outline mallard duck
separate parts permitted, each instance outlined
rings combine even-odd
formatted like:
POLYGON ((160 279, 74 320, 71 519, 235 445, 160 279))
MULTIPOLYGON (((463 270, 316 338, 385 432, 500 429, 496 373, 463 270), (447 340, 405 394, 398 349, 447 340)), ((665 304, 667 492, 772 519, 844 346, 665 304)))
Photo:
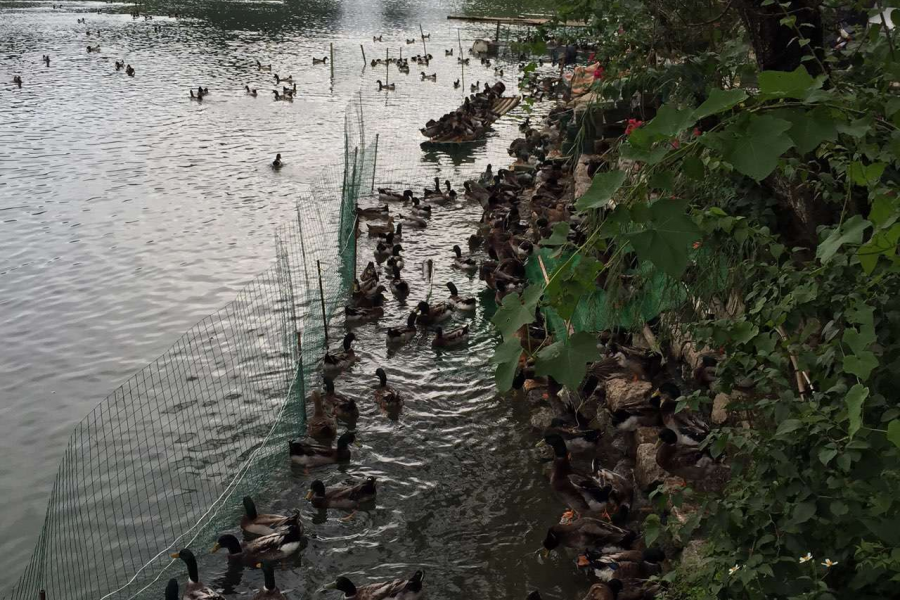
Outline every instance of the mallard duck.
POLYGON ((552 420, 549 427, 544 431, 544 435, 556 434, 563 438, 568 451, 573 454, 580 454, 596 452, 601 436, 601 431, 590 429, 583 429, 576 427, 570 427, 564 419, 557 417, 552 420))
POLYGON ((449 347, 453 347, 465 344, 468 340, 469 326, 466 325, 461 328, 444 332, 440 326, 435 329, 436 336, 432 341, 432 346, 444 348, 449 347))
POLYGON ((476 234, 472 234, 468 240, 468 245, 470 253, 478 250, 482 246, 484 242, 484 238, 481 236, 476 234))
POLYGON ((701 359, 701 364, 693 370, 693 378, 699 385, 706 389, 710 388, 717 378, 717 369, 718 361, 715 357, 708 355, 703 355, 701 359))
POLYGON ((189 92, 190 99, 193 100, 198 101, 202 101, 204 97, 202 93, 195 95, 195 93, 193 89, 192 88, 189 92))
POLYGON ((622 589, 623 585, 621 581, 617 579, 606 582, 595 584, 591 586, 583 600, 617 600, 619 593, 622 589))
POLYGON ((358 216, 371 219, 385 219, 389 218, 389 209, 388 205, 368 208, 361 208, 357 207, 356 212, 358 216))
POLYGON ((165 600, 179 600, 179 588, 178 581, 172 577, 169 581, 166 587, 165 594, 165 600))
MULTIPOLYGON (((391 239, 393 241, 390 243, 400 243, 403 239, 403 223, 397 223, 396 228, 391 239)), ((386 234, 384 237, 386 241, 390 234, 386 234)))
POLYGON ((410 200, 413 196, 412 190, 406 190, 402 192, 396 192, 388 188, 378 188, 379 200, 384 201, 401 201, 410 200))
POLYGON ((462 297, 460 296, 456 287, 452 282, 447 282, 446 286, 450 292, 449 303, 456 311, 463 312, 473 312, 476 308, 477 303, 475 297, 462 297))
POLYGON ((698 446, 705 440, 711 430, 709 424, 697 414, 688 409, 676 412, 677 400, 681 395, 680 389, 670 381, 661 385, 651 396, 650 403, 659 410, 664 425, 669 429, 675 432, 677 436, 677 443, 686 446, 698 446))
POLYGON ((318 480, 313 481, 306 497, 315 508, 322 509, 330 508, 348 510, 355 510, 361 505, 374 501, 376 497, 376 477, 368 477, 365 481, 353 486, 337 486, 327 489, 322 481, 318 480))
POLYGON ((428 221, 424 218, 416 216, 412 214, 406 215, 401 214, 400 217, 405 225, 416 228, 424 228, 428 226, 428 221))
POLYGON ((379 384, 374 393, 374 398, 376 402, 382 409, 390 412, 398 410, 404 403, 402 396, 392 387, 387 385, 387 378, 384 369, 379 367, 375 372, 379 380, 379 384))
POLYGON ((396 83, 391 83, 386 85, 381 82, 381 80, 377 80, 376 82, 378 85, 378 91, 395 91, 396 87, 396 83))
POLYGON ((417 334, 416 323, 417 316, 416 312, 411 312, 407 320, 407 323, 405 327, 395 327, 387 329, 387 342, 390 344, 402 344, 408 342, 417 334))
POLYGON ((257 97, 258 93, 256 89, 252 89, 248 86, 250 85, 245 85, 245 89, 247 94, 253 97, 257 97))
POLYGON ((432 211, 431 206, 421 206, 419 198, 413 198, 413 205, 410 209, 410 214, 414 217, 418 219, 426 219, 431 217, 432 211))
POLYGON ((299 523, 299 513, 295 513, 289 516, 274 514, 258 514, 255 504, 250 496, 245 496, 242 500, 245 512, 240 521, 240 527, 245 533, 260 536, 266 536, 285 528, 294 523, 299 523))
POLYGON ((382 318, 384 314, 384 308, 380 305, 369 307, 353 307, 349 306, 345 307, 345 324, 349 327, 371 322, 382 318))
POLYGON ((382 42, 383 35, 378 35, 380 36, 373 36, 373 42, 382 42))
POLYGON ((678 435, 672 430, 667 428, 658 433, 661 444, 657 450, 656 461, 661 468, 674 475, 690 481, 702 481, 712 484, 726 481, 730 473, 729 467, 717 461, 706 451, 693 446, 678 446, 678 435))
POLYGON ((281 78, 278 74, 274 74, 275 83, 277 84, 281 84, 282 82, 286 83, 291 84, 293 83, 293 79, 291 75, 285 78, 281 78))
POLYGON ((606 521, 591 517, 581 516, 569 522, 556 524, 550 527, 543 542, 546 555, 559 546, 581 549, 593 547, 601 547, 628 548, 639 536, 633 531, 618 527, 606 521))
POLYGON ((351 300, 351 306, 358 308, 368 308, 383 307, 386 298, 384 295, 386 288, 382 285, 378 284, 373 288, 370 284, 366 284, 366 287, 357 289, 352 293, 351 300))
POLYGON ((328 60, 328 56, 326 56, 320 59, 313 57, 312 60, 313 65, 320 64, 327 64, 328 60))
POLYGON ((325 393, 324 400, 331 409, 333 414, 337 420, 350 425, 354 424, 359 416, 359 411, 355 401, 335 392, 334 383, 332 379, 325 377, 324 380, 325 393))
POLYGON ((606 512, 610 493, 612 489, 608 486, 603 486, 587 474, 578 472, 571 466, 566 445, 562 437, 555 432, 544 436, 544 442, 554 450, 554 458, 551 473, 551 486, 554 491, 567 507, 577 512, 594 512, 601 513, 606 512))
POLYGON ((504 73, 503 69, 501 68, 495 68, 494 73, 495 71, 495 76, 503 77, 504 73))
POLYGON ((49 55, 43 55, 42 59, 45 64, 45 66, 49 67, 50 65, 50 59, 49 55))
POLYGON ((661 572, 661 567, 659 563, 665 560, 665 552, 656 546, 642 550, 629 550, 612 553, 606 553, 593 549, 586 549, 584 553, 577 558, 577 565, 588 572, 601 581, 608 582, 614 580, 639 579, 646 579, 661 572))
POLYGON ((199 580, 198 568, 196 558, 190 549, 185 548, 175 553, 171 554, 171 558, 180 559, 186 564, 188 572, 188 582, 185 588, 182 600, 226 600, 225 597, 206 586, 199 580))
MULTIPOLYGON (((458 57, 458 63, 461 64, 465 65, 469 65, 470 61, 470 58, 466 58, 458 57)), ((477 89, 477 84, 473 84, 471 87, 473 92, 478 90, 477 89)))
POLYGON ((278 153, 275 158, 271 164, 272 168, 274 169, 278 169, 282 168, 284 164, 280 153, 278 153))
POLYGON ((323 369, 326 375, 333 377, 347 369, 351 366, 358 360, 351 346, 353 341, 355 341, 356 337, 352 332, 346 335, 343 340, 343 350, 333 353, 327 352, 323 360, 323 369))
POLYGON ((622 431, 633 431, 640 427, 648 427, 657 426, 660 421, 660 416, 658 408, 642 397, 636 397, 628 404, 620 404, 612 415, 612 422, 615 427, 622 431))
POLYGON ((458 89, 461 85, 460 80, 458 79, 456 80, 455 80, 453 85, 454 87, 454 89, 458 89))
POLYGON ((364 283, 370 285, 373 283, 377 284, 379 276, 376 268, 374 262, 370 261, 367 265, 360 277, 360 280, 364 283))
POLYGON ((289 442, 291 461, 309 467, 315 467, 349 461, 351 457, 349 446, 355 439, 355 434, 351 432, 346 432, 338 438, 336 448, 320 446, 293 440, 289 442))
POLYGON ((417 320, 419 323, 428 325, 442 322, 450 318, 453 313, 453 308, 449 304, 443 303, 436 304, 432 306, 425 301, 421 301, 417 306, 419 313, 417 320))
POLYGON ((453 264, 454 268, 462 270, 468 273, 473 273, 479 269, 477 263, 472 257, 463 257, 462 254, 461 249, 458 245, 454 245, 453 250, 455 254, 455 258, 453 264))
POLYGON ((395 244, 392 249, 392 255, 388 258, 386 263, 387 267, 392 270, 402 270, 405 265, 404 260, 400 254, 403 248, 400 244, 395 244))
POLYGON ((389 288, 391 292, 396 298, 402 302, 404 300, 410 295, 410 288, 408 283, 402 279, 400 269, 395 267, 393 270, 393 277, 389 285, 389 288))
POLYGON ((293 87, 282 87, 282 92, 285 96, 289 96, 294 97, 292 96, 296 95, 297 89, 297 84, 295 83, 294 82, 293 87))
POLYGON ((335 589, 344 593, 344 597, 349 600, 384 600, 388 599, 403 600, 419 600, 423 594, 423 585, 424 573, 420 569, 408 580, 400 579, 384 582, 368 584, 358 588, 346 577, 340 577, 334 582, 326 586, 325 589, 335 589))
POLYGON ((258 59, 257 61, 258 71, 261 71, 270 72, 272 68, 271 64, 267 65, 262 65, 260 61, 258 59))
MULTIPOLYGON (((129 64, 130 65, 126 65, 126 67, 125 71, 126 75, 130 77, 134 77, 135 75, 135 69, 129 64)), ((99 46, 97 46, 95 50, 95 52, 99 52, 100 50, 99 46)), ((208 93, 205 89, 205 94, 208 93)))
POLYGON ((248 564, 255 564, 263 560, 281 560, 293 554, 299 550, 303 536, 303 531, 299 523, 291 523, 286 529, 242 543, 233 534, 227 534, 220 536, 210 552, 215 553, 223 547, 228 551, 230 560, 239 560, 248 564))
POLYGON ((445 56, 453 56, 454 54, 454 50, 452 49, 445 49, 445 56))
POLYGON ((406 44, 409 45, 413 44, 417 41, 414 38, 412 39, 406 39, 406 44))
POLYGON ((423 81, 428 80, 436 82, 436 73, 434 73, 430 75, 426 75, 426 73, 425 72, 421 72, 421 80, 423 81))
POLYGON ((614 524, 619 525, 624 524, 628 519, 633 499, 633 469, 629 464, 629 460, 624 460, 617 464, 614 470, 604 469, 595 457, 592 462, 591 477, 601 489, 609 489, 607 513, 614 524))
MULTIPOLYGON (((431 38, 431 34, 430 33, 428 34, 421 34, 421 37, 424 39, 429 39, 431 38)), ((431 56, 429 53, 428 58, 431 58, 431 56)))
POLYGON ((251 600, 287 600, 286 596, 279 590, 275 582, 274 567, 270 561, 257 562, 256 567, 262 570, 264 578, 264 586, 251 600))
POLYGON ((337 434, 337 426, 335 420, 325 409, 321 394, 315 389, 311 394, 311 398, 313 402, 314 410, 313 415, 307 420, 307 434, 311 437, 317 440, 329 442, 335 438, 337 434))
POLYGON ((274 97, 275 101, 282 101, 293 102, 293 96, 286 94, 280 94, 277 90, 273 90, 274 97))

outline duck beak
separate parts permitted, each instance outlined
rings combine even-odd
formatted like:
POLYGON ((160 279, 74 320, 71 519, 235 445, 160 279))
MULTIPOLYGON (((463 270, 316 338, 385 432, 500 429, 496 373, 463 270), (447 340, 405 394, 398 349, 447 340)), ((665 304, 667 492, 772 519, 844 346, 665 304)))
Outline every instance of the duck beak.
POLYGON ((180 558, 180 553, 176 552, 171 554, 170 553, 170 557, 174 559, 176 559, 180 558))
POLYGON ((651 398, 655 398, 660 396, 661 394, 659 390, 658 389, 651 394, 651 398))
POLYGON ((547 445, 546 441, 542 439, 533 447, 538 448, 547 445))
POLYGON ((310 500, 312 498, 313 494, 314 493, 310 490, 306 495, 306 500, 310 500))
POLYGON ((324 591, 336 589, 336 582, 333 582, 326 585, 321 588, 321 591, 324 591))
POLYGON ((544 548, 541 552, 542 557, 546 559, 550 557, 551 551, 548 549, 544 548))
POLYGON ((262 563, 256 563, 255 567, 259 569, 263 568, 262 567, 262 563))
POLYGON ((580 555, 577 559, 576 563, 578 567, 585 567, 589 565, 590 563, 586 555, 580 555))
POLYGON ((220 545, 218 542, 214 544, 211 550, 211 553, 215 553, 220 549, 220 545))

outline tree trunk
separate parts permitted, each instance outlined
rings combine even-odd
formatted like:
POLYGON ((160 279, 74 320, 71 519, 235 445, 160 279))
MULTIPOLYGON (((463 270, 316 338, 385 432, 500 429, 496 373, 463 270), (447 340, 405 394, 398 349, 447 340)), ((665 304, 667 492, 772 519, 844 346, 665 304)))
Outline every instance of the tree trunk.
POLYGON ((821 0, 790 0, 790 7, 782 8, 779 2, 762 7, 763 0, 736 0, 736 6, 750 38, 760 70, 792 71, 803 64, 812 76, 821 75, 824 56, 823 46, 824 40, 823 20, 820 10, 821 0), (811 42, 803 47, 797 42, 798 30, 811 42), (797 17, 794 26, 785 25, 780 22, 787 16, 797 17), (801 60, 808 56, 815 56, 818 60, 801 60))

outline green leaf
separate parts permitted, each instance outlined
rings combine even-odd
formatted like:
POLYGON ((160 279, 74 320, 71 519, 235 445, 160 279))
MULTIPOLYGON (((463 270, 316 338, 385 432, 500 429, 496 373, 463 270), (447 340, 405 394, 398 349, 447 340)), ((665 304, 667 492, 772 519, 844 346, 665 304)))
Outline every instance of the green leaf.
POLYGON ((682 164, 685 175, 691 179, 699 181, 704 179, 705 175, 705 167, 701 159, 695 156, 689 156, 684 159, 682 164))
POLYGON ((879 363, 875 355, 869 351, 864 351, 857 354, 846 356, 843 361, 843 369, 847 372, 856 375, 863 381, 867 380, 872 371, 877 367, 879 363))
POLYGON ((643 230, 626 234, 640 259, 652 262, 655 266, 674 278, 679 278, 689 263, 689 250, 692 243, 700 238, 700 231, 694 222, 686 213, 686 201, 657 200, 650 208, 650 221, 643 226, 643 230))
POLYGON ((862 410, 863 404, 869 393, 869 389, 861 384, 855 384, 848 392, 845 398, 845 402, 847 406, 849 422, 848 432, 851 439, 859 429, 862 423, 862 410))
POLYGON ((876 336, 873 329, 864 327, 862 332, 852 328, 848 328, 843 332, 842 341, 850 347, 855 355, 867 350, 868 346, 876 340, 876 336))
POLYGON ((670 104, 664 104, 657 112, 656 117, 645 126, 646 131, 664 137, 673 137, 690 127, 696 122, 691 109, 680 109, 670 104))
POLYGON ((787 98, 804 99, 809 92, 822 86, 825 81, 811 77, 803 65, 791 72, 777 71, 764 71, 759 74, 758 79, 760 94, 759 98, 763 100, 787 98))
POLYGON ((857 185, 863 187, 871 187, 878 183, 886 167, 885 163, 878 162, 866 165, 858 161, 854 161, 849 165, 847 173, 851 180, 857 185))
POLYGON ((794 524, 801 524, 807 521, 816 514, 816 502, 808 501, 806 502, 802 502, 795 505, 792 515, 792 520, 794 524))
POLYGON ((871 226, 870 222, 864 219, 859 215, 854 215, 851 219, 847 220, 841 227, 836 227, 831 233, 817 248, 817 256, 823 264, 828 262, 844 244, 857 245, 861 243, 865 230, 871 226))
POLYGON ((847 123, 845 122, 837 122, 836 125, 838 132, 855 138, 859 138, 865 136, 871 128, 872 120, 868 117, 865 116, 847 123))
POLYGON ((541 246, 558 246, 566 244, 568 240, 568 235, 570 231, 570 227, 568 222, 558 222, 553 227, 551 236, 539 242, 541 246))
POLYGON ((886 195, 877 195, 873 201, 868 218, 876 228, 887 227, 893 224, 900 216, 895 205, 894 199, 886 195))
POLYGON ((819 450, 818 457, 822 464, 827 466, 828 463, 836 456, 838 452, 836 448, 825 447, 819 450))
POLYGON ((745 131, 735 136, 725 149, 724 156, 738 171, 758 181, 768 176, 777 166, 778 158, 795 144, 785 133, 791 126, 789 121, 768 116, 757 117, 753 116, 750 121, 745 131))
POLYGON ((843 516, 849 512, 849 508, 845 503, 838 500, 835 500, 830 503, 830 510, 833 515, 838 516, 843 516))
POLYGON ((748 97, 745 91, 740 89, 723 90, 719 89, 712 89, 708 98, 698 107, 692 112, 692 118, 696 121, 711 115, 717 114, 728 110, 743 101, 748 97))
POLYGON ((895 419, 888 424, 887 431, 887 439, 900 449, 900 419, 895 419))
POLYGON ((738 321, 731 330, 731 338, 738 343, 747 343, 759 334, 759 328, 755 325, 748 321, 738 321))
POLYGON ((592 334, 585 332, 580 332, 574 334, 567 339, 556 342, 541 350, 537 355, 537 359, 535 363, 535 373, 539 376, 552 376, 557 381, 572 390, 576 389, 581 383, 587 371, 587 363, 592 362, 600 358, 600 353, 597 347, 597 341, 592 334))
POLYGON ((799 153, 804 154, 810 152, 826 141, 835 141, 838 135, 834 120, 825 108, 816 108, 815 110, 809 111, 792 110, 779 112, 779 117, 786 119, 791 123, 791 128, 787 133, 793 141, 799 153))
POLYGON ((644 544, 649 547, 652 546, 659 536, 661 531, 661 522, 658 514, 652 513, 645 518, 643 525, 644 544))
POLYGON ((522 354, 523 350, 520 340, 513 338, 497 346, 491 359, 492 363, 497 365, 495 373, 495 380, 499 391, 505 392, 511 389, 513 380, 518 366, 518 362, 522 354))
POLYGON ((590 187, 586 193, 576 201, 576 208, 583 210, 605 206, 624 182, 626 178, 626 173, 622 171, 610 171, 606 172, 597 172, 594 176, 590 187))
POLYGON ((895 255, 897 251, 897 243, 900 238, 900 224, 893 224, 890 229, 877 231, 868 242, 860 247, 857 253, 861 265, 866 273, 871 273, 877 264, 878 257, 884 255, 889 257, 895 255))
POLYGON ((781 422, 778 427, 776 431, 775 435, 778 436, 784 435, 800 429, 803 425, 802 421, 798 419, 788 419, 781 422))
POLYGON ((668 145, 660 145, 650 150, 641 148, 633 144, 623 144, 620 148, 620 156, 625 159, 644 162, 651 166, 659 163, 667 154, 669 150, 668 145))
POLYGON ((675 183, 675 174, 671 171, 666 170, 655 173, 649 180, 649 184, 651 188, 666 191, 670 191, 674 189, 675 183))
POLYGON ((886 117, 889 118, 893 116, 900 108, 900 98, 890 98, 885 104, 884 112, 886 117))
POLYGON ((534 306, 529 306, 523 303, 523 296, 536 287, 540 292, 540 286, 532 285, 520 296, 517 294, 510 294, 503 298, 501 306, 491 320, 503 336, 504 340, 508 340, 523 326, 534 322, 535 318, 534 306))

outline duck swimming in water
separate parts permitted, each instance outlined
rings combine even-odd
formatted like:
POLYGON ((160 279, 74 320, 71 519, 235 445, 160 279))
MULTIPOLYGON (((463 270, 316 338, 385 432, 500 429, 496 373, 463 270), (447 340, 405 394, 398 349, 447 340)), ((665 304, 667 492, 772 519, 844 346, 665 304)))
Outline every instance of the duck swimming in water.
POLYGON ((386 85, 381 82, 381 80, 377 80, 376 82, 378 85, 378 91, 395 91, 396 87, 396 83, 391 83, 386 85))
POLYGON ((256 89, 251 89, 248 84, 247 86, 246 84, 245 89, 247 94, 253 97, 257 97, 258 94, 256 89))
POLYGON ((271 164, 272 168, 274 169, 278 169, 282 168, 284 163, 283 164, 282 158, 280 153, 278 153, 275 158, 271 164))

